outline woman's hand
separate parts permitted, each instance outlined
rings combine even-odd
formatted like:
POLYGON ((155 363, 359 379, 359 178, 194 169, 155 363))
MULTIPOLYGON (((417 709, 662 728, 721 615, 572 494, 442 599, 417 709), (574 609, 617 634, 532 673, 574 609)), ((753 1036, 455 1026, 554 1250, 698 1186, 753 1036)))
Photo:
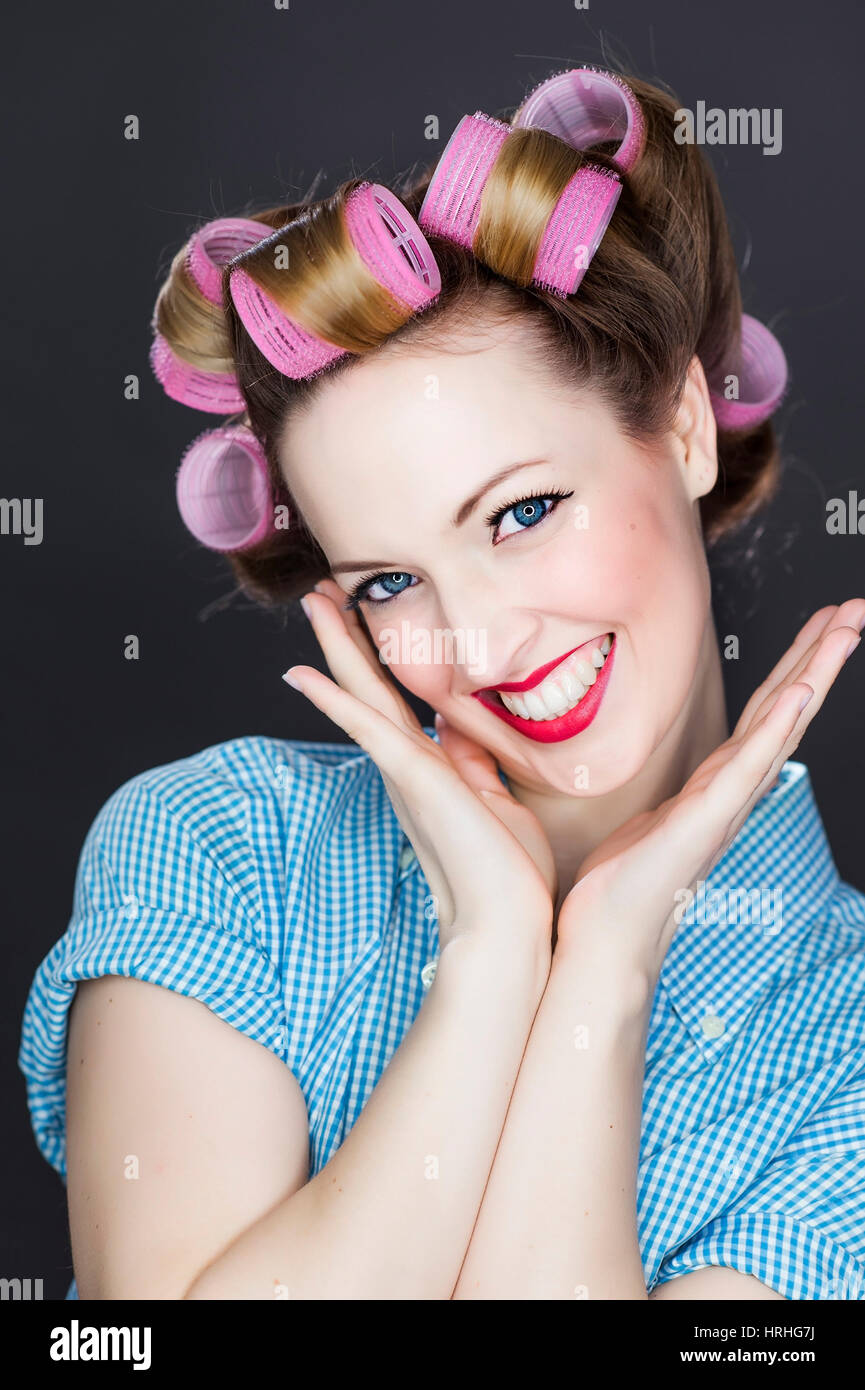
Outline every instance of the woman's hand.
POLYGON ((427 736, 407 702, 388 678, 356 612, 343 610, 344 593, 333 580, 323 580, 305 598, 310 620, 334 679, 309 666, 293 666, 288 673, 307 697, 370 755, 379 769, 400 824, 411 841, 436 902, 441 946, 459 932, 480 930, 500 939, 515 931, 520 938, 539 939, 550 949, 553 909, 557 888, 555 867, 549 843, 535 815, 515 801, 499 778, 496 761, 488 751, 435 716, 440 746, 427 736))
POLYGON ((818 610, 800 631, 792 645, 746 705, 732 735, 697 768, 677 795, 625 823, 586 859, 559 913, 557 949, 577 950, 581 958, 597 963, 604 979, 614 984, 637 983, 637 999, 645 1001, 645 987, 653 991, 678 922, 674 914, 679 895, 705 877, 729 847, 754 805, 774 783, 785 761, 790 758, 825 698, 865 624, 865 600, 857 599, 818 610))

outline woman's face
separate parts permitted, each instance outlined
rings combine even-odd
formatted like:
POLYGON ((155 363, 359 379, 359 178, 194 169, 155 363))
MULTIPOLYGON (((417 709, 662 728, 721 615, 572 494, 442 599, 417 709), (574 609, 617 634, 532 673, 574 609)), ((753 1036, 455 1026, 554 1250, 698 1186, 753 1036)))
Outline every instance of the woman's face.
POLYGON ((373 640, 399 682, 492 752, 511 782, 578 796, 602 795, 633 779, 672 728, 684 728, 691 711, 710 605, 710 584, 695 501, 716 482, 715 426, 701 368, 694 359, 674 432, 648 454, 622 434, 609 410, 589 392, 566 393, 527 368, 520 327, 454 340, 459 352, 377 353, 330 380, 285 430, 282 453, 285 478, 345 595, 357 594, 373 640))

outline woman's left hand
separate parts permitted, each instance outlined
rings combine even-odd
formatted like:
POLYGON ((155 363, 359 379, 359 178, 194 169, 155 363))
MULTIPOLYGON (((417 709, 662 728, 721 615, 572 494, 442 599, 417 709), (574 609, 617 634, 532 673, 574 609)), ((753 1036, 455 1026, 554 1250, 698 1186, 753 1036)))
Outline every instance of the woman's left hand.
POLYGON ((800 631, 794 642, 747 704, 731 736, 702 762, 676 796, 626 822, 585 860, 559 912, 556 955, 576 952, 582 964, 596 967, 619 999, 634 984, 639 1007, 649 1004, 678 921, 674 914, 683 892, 705 877, 729 847, 754 805, 774 783, 786 760, 792 755, 840 671, 865 621, 865 600, 857 599, 817 611, 800 631))

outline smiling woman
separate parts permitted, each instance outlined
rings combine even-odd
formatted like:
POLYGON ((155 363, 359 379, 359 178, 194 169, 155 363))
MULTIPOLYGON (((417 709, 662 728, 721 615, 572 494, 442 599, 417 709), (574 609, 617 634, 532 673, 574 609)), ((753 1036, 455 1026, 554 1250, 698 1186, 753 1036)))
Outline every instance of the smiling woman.
POLYGON ((706 550, 770 496, 780 476, 771 417, 786 388, 785 354, 767 328, 744 313, 718 184, 700 149, 676 141, 676 99, 640 79, 584 68, 542 83, 506 123, 479 111, 460 122, 433 169, 399 193, 355 178, 324 200, 206 224, 178 253, 155 307, 153 365, 169 396, 237 419, 194 440, 178 473, 178 505, 193 534, 227 556, 243 587, 265 604, 301 599, 331 672, 293 665, 284 675, 353 742, 240 738, 132 778, 100 810, 82 851, 72 923, 37 972, 25 1012, 21 1057, 38 1142, 67 1181, 76 1278, 87 1298, 865 1298, 865 898, 838 878, 804 765, 790 759, 865 626, 865 598, 817 609, 728 729, 706 550), (704 919, 704 901, 762 903, 767 892, 784 913, 704 919), (433 727, 420 726, 403 693, 408 690, 436 711, 433 727))

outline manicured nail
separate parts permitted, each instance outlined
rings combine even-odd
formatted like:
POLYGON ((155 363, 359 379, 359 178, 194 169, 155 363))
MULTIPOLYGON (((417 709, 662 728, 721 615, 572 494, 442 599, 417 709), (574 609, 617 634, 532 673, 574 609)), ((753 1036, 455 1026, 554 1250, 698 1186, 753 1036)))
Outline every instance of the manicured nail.
POLYGON ((290 668, 283 674, 282 678, 285 682, 303 694, 303 688, 299 680, 291 674, 294 668, 290 668))
POLYGON ((855 638, 851 643, 845 656, 845 661, 849 658, 860 643, 862 639, 860 638, 855 638))
POLYGON ((799 707, 799 714, 802 711, 812 698, 814 694, 814 689, 809 689, 807 693, 802 698, 799 707))
POLYGON ((311 615, 310 608, 307 601, 306 597, 301 597, 300 602, 302 608, 307 618, 311 620, 311 615))

